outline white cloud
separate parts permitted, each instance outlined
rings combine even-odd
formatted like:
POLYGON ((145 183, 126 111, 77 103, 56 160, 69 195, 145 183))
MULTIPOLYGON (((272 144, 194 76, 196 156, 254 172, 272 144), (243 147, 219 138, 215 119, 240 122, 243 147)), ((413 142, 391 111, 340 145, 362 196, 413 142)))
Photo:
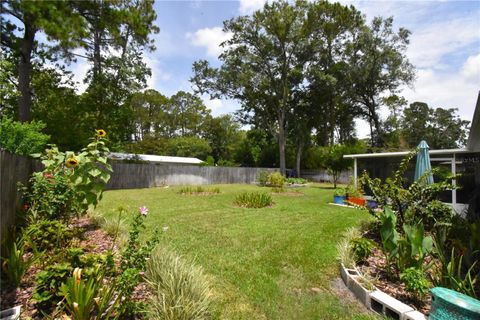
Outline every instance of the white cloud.
POLYGON ((440 64, 446 62, 441 60, 445 55, 456 52, 480 40, 480 28, 478 19, 469 18, 471 19, 459 19, 447 21, 429 25, 423 28, 419 28, 412 33, 411 39, 411 43, 408 49, 408 55, 414 65, 420 68, 432 68, 445 67, 440 64))
POLYGON ((242 15, 250 14, 255 11, 262 8, 267 1, 265 0, 240 0, 240 5, 239 10, 242 15))
POLYGON ((160 83, 164 83, 168 81, 172 78, 172 74, 168 72, 161 66, 161 62, 156 58, 151 56, 152 55, 148 55, 143 57, 143 59, 146 64, 151 70, 152 75, 147 79, 147 86, 150 88, 154 88, 158 90, 160 83))
POLYGON ((207 55, 214 57, 218 57, 222 53, 223 49, 220 45, 221 43, 230 39, 233 34, 225 32, 219 27, 214 27, 212 28, 205 28, 197 30, 195 33, 187 33, 186 36, 191 42, 194 46, 205 47, 207 50, 207 55))
POLYGON ((477 55, 468 57, 467 61, 463 65, 461 73, 465 79, 474 83, 480 84, 480 53, 477 55))

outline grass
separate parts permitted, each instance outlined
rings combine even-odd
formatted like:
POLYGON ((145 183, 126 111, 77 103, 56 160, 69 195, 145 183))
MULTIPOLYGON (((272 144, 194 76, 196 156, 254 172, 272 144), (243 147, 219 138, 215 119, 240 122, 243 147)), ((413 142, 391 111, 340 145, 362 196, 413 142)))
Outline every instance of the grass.
POLYGON ((339 277, 336 247, 339 238, 346 229, 368 219, 368 214, 358 210, 327 205, 332 199, 333 189, 316 186, 302 188, 305 196, 295 197, 272 194, 276 206, 257 209, 242 208, 233 205, 235 197, 242 192, 264 191, 260 187, 248 185, 220 185, 222 193, 212 197, 185 197, 178 194, 179 187, 107 191, 97 208, 98 212, 108 218, 115 216, 117 207, 123 206, 136 214, 138 207, 144 205, 150 209, 147 221, 147 233, 153 232, 154 228, 170 227, 163 234, 161 242, 187 258, 194 260, 212 279, 214 319, 374 319, 372 315, 364 313, 357 303, 347 302, 333 291, 331 282, 339 277), (319 293, 312 292, 311 288, 321 288, 319 293))

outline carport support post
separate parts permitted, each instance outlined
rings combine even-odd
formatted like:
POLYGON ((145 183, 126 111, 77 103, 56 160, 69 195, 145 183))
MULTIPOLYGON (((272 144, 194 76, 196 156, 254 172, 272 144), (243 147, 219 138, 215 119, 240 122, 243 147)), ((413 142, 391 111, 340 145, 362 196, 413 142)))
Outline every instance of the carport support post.
POLYGON ((357 186, 357 158, 354 158, 354 184, 356 188, 357 186))
MULTIPOLYGON (((452 192, 452 206, 455 211, 456 204, 457 202, 456 183, 456 178, 452 179, 452 187, 453 185, 452 192)), ((453 175, 456 175, 456 155, 454 152, 453 155, 451 165, 451 170, 453 175)))

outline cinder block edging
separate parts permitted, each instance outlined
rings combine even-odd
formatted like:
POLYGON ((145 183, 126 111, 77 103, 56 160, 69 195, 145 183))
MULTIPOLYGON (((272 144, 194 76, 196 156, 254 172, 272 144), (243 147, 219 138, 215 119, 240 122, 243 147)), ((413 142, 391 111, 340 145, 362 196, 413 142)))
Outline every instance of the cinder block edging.
POLYGON ((426 320, 427 318, 424 314, 418 311, 376 288, 372 291, 369 290, 362 286, 361 282, 359 280, 361 277, 355 269, 350 269, 341 264, 340 268, 342 280, 349 289, 356 297, 359 300, 369 309, 377 313, 394 319, 403 320, 426 320))

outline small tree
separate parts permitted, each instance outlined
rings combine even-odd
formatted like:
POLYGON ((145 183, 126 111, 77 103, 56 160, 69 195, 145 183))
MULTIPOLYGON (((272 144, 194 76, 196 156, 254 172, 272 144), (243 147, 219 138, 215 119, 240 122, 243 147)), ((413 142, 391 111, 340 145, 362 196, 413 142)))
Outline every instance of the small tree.
POLYGON ((351 168, 353 164, 353 160, 348 158, 344 158, 344 154, 352 154, 361 152, 363 146, 357 143, 353 145, 341 144, 325 147, 323 148, 322 157, 323 166, 328 169, 328 173, 332 175, 333 179, 334 187, 336 188, 339 177, 342 171, 347 170, 351 168))

